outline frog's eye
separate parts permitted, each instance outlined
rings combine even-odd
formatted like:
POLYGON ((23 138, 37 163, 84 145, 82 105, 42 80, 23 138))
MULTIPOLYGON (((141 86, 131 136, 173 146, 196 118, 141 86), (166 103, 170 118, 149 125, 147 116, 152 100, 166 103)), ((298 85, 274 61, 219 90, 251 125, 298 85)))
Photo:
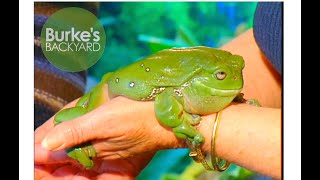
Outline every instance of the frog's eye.
POLYGON ((217 71, 219 72, 215 73, 215 78, 219 80, 221 80, 225 79, 225 78, 227 74, 226 73, 222 71, 217 71))

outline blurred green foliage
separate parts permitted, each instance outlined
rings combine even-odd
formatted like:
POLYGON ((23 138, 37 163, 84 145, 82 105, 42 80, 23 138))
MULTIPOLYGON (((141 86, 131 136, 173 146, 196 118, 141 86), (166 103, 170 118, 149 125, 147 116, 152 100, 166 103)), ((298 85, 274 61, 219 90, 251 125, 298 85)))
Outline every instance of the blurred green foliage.
POLYGON ((183 172, 178 174, 172 173, 168 173, 161 176, 161 180, 195 180, 199 179, 204 180, 210 179, 211 180, 247 180, 256 176, 255 172, 250 171, 233 164, 230 165, 226 171, 222 172, 210 171, 206 171, 206 169, 201 165, 203 164, 199 163, 192 162, 183 172))
MULTIPOLYGON (((101 59, 94 66, 89 69, 89 73, 90 79, 100 79, 104 73, 116 70, 160 50, 175 47, 184 47, 202 45, 212 47, 220 47, 239 34, 252 27, 254 13, 257 2, 120 2, 104 2, 100 4, 99 19, 106 29, 107 41, 107 45, 101 59)), ((254 173, 238 166, 232 164, 224 173, 219 173, 205 172, 201 164, 196 164, 189 158, 187 149, 180 149, 178 150, 171 150, 159 151, 148 165, 137 178, 139 180, 155 180, 159 179, 170 180, 187 179, 192 180, 200 175, 207 174, 207 178, 201 177, 201 179, 209 179, 232 180, 237 179, 244 180, 255 175, 254 173), (189 175, 190 171, 193 175, 189 175)))
POLYGON ((253 17, 256 5, 256 2, 102 2, 100 4, 99 17, 106 30, 107 40, 105 51, 98 63, 89 69, 89 74, 99 79, 107 72, 114 71, 156 51, 161 49, 176 46, 174 47, 201 45, 212 47, 219 47, 233 38, 240 33, 252 27, 253 17), (147 38, 160 41, 157 43, 148 41, 147 38), (188 40, 184 36, 189 38, 188 40))

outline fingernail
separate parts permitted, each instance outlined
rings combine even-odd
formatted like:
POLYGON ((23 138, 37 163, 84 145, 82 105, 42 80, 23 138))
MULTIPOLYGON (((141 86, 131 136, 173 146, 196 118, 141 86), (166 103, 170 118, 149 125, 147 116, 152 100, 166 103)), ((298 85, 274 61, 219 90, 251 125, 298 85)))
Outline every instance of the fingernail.
POLYGON ((42 141, 41 143, 42 147, 48 150, 52 150, 51 149, 48 143, 47 138, 46 136, 42 141))
POLYGON ((62 144, 55 144, 54 142, 50 141, 50 138, 46 137, 45 137, 42 142, 41 145, 42 143, 42 147, 48 150, 52 150, 53 151, 57 150, 61 150, 63 145, 65 144, 60 145, 62 144))

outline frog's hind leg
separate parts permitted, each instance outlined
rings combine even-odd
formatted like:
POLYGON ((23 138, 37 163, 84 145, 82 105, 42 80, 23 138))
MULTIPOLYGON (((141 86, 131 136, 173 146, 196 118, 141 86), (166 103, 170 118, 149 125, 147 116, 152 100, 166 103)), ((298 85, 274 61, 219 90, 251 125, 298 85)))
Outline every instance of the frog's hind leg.
POLYGON ((83 115, 92 110, 96 108, 106 101, 106 99, 104 85, 112 74, 112 72, 110 72, 103 76, 102 81, 89 92, 82 96, 78 101, 75 106, 71 108, 65 109, 57 113, 55 117, 54 122, 55 125, 65 121, 71 120, 78 117, 83 115))
MULTIPOLYGON (((98 107, 106 101, 106 94, 105 90, 104 85, 110 77, 111 73, 107 73, 102 79, 100 83, 96 86, 89 92, 80 98, 75 107, 67 109, 65 109, 61 111, 55 116, 54 123, 56 125, 62 122, 74 119, 83 115, 98 107)), ((70 148, 66 150, 69 157, 70 157, 76 160, 80 163, 85 167, 89 169, 93 167, 94 164, 92 158, 96 156, 96 153, 94 147, 88 143, 84 143, 76 147, 70 148)))
MULTIPOLYGON (((67 151, 68 156, 76 160, 83 165, 83 166, 87 168, 92 168, 93 164, 92 158, 96 156, 95 151, 92 151, 93 147, 90 145, 85 145, 83 144, 76 147, 67 149, 66 151, 67 151), (85 152, 87 152, 92 152, 89 154, 85 152)), ((84 107, 86 103, 87 102, 83 99, 78 100, 79 104, 79 105, 72 108, 62 110, 55 116, 54 123, 56 125, 60 123, 74 119, 83 115, 87 113, 87 109, 85 108, 84 107)))
POLYGON ((103 76, 102 79, 97 86, 94 87, 91 91, 91 93, 88 99, 87 107, 86 107, 88 112, 89 112, 95 109, 107 101, 106 93, 107 94, 105 87, 104 89, 104 85, 107 84, 107 82, 112 74, 114 73, 110 72, 103 76))
POLYGON ((62 110, 57 113, 54 119, 54 125, 56 125, 60 123, 74 119, 85 114, 86 114, 87 110, 87 106, 89 98, 90 98, 91 92, 89 92, 80 98, 76 104, 76 106, 71 108, 65 109, 62 110))
POLYGON ((158 119, 162 124, 170 127, 173 128, 173 131, 177 137, 186 139, 187 138, 194 142, 198 144, 200 144, 204 142, 204 138, 203 137, 192 125, 197 124, 199 119, 198 115, 194 117, 185 111, 184 111, 183 107, 172 93, 173 91, 172 89, 168 88, 163 92, 156 97, 155 102, 155 109, 156 115, 158 119), (193 118, 197 118, 194 121, 193 118))

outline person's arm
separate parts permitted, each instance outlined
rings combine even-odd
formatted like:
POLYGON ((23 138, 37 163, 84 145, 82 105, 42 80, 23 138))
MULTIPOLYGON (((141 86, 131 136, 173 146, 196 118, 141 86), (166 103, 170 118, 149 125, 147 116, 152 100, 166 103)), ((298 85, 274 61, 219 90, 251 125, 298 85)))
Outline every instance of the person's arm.
MULTIPOLYGON (((253 107, 246 104, 234 104, 222 111, 220 122, 216 134, 216 140, 215 147, 217 156, 244 167, 262 174, 273 177, 280 180, 281 174, 281 110, 274 108, 253 107)), ((202 148, 209 153, 211 152, 211 141, 213 125, 215 118, 215 114, 213 115, 204 116, 199 129, 202 134, 206 137, 206 141, 202 148)))
MULTIPOLYGON (((248 107, 244 105, 237 105, 237 107, 232 106, 226 109, 222 116, 220 127, 219 138, 217 140, 217 154, 240 165, 264 174, 270 175, 279 179, 281 176, 281 109, 275 109, 261 108, 254 110, 255 108, 248 107), (240 117, 246 117, 239 120, 237 119, 240 117), (246 156, 247 160, 245 161, 246 156)), ((272 65, 259 48, 255 41, 252 28, 221 48, 236 54, 240 54, 245 60, 245 67, 243 72, 244 80, 244 87, 243 91, 246 99, 256 98, 264 107, 282 108, 282 82, 279 74, 272 65)), ((202 123, 214 123, 211 121, 205 121, 202 123)), ((204 127, 213 127, 209 125, 204 127)))

